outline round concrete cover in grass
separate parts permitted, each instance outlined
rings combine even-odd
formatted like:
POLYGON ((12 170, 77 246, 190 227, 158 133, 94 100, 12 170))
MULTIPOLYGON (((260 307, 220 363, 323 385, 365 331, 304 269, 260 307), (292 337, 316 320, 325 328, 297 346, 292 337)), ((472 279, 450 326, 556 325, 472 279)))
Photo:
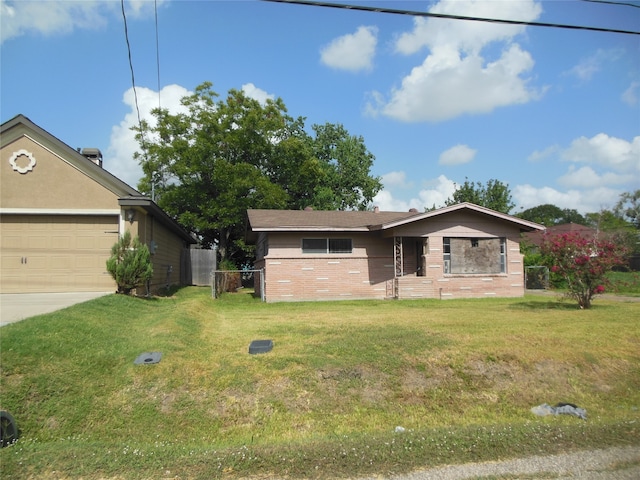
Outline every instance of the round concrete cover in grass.
POLYGON ((146 352, 141 354, 134 360, 134 364, 156 364, 161 360, 162 354, 161 352, 146 352))

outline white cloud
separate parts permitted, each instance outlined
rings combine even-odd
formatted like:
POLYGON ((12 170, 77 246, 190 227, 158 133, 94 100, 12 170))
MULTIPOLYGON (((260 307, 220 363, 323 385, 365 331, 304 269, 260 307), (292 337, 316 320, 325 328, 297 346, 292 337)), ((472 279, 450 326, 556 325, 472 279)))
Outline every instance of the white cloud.
MULTIPOLYGON (((448 45, 462 52, 477 55, 483 47, 493 42, 500 41, 507 41, 526 30, 523 25, 509 25, 485 22, 446 20, 434 18, 425 19, 421 17, 415 17, 413 31, 401 34, 396 41, 396 51, 405 54, 412 54, 424 47, 432 49, 439 46, 448 45)), ((428 12, 434 13, 458 15, 485 18, 500 18, 513 20, 532 21, 539 17, 542 11, 541 5, 531 0, 512 2, 514 1, 488 2, 484 0, 443 0, 433 6, 428 12)))
POLYGON ((617 60, 622 55, 622 50, 618 49, 610 49, 606 50, 602 49, 598 49, 597 51, 588 57, 583 59, 566 73, 576 76, 580 81, 589 81, 595 74, 603 69, 605 62, 609 62, 617 60))
POLYGON ((572 165, 567 173, 558 179, 559 184, 567 187, 584 188, 591 188, 608 185, 618 185, 625 184, 628 180, 628 176, 607 172, 603 174, 598 174, 595 170, 588 166, 577 169, 572 165))
POLYGON ((448 166, 465 164, 471 162, 474 158, 477 152, 477 150, 471 148, 466 145, 459 144, 447 150, 440 155, 439 160, 439 165, 450 165, 448 166))
MULTIPOLYGON (((414 208, 421 212, 426 208, 439 207, 444 206, 446 200, 452 196, 455 190, 455 183, 443 175, 424 183, 424 188, 419 191, 417 197, 412 197, 407 200, 403 199, 398 199, 393 191, 396 185, 384 183, 385 188, 376 195, 373 200, 374 205, 377 205, 382 211, 407 211, 412 208, 414 208)), ((391 172, 391 178, 404 180, 405 172, 391 172)), ((406 185, 397 184, 398 190, 404 189, 406 185)))
POLYGON ((373 204, 378 207, 383 211, 408 211, 410 207, 408 201, 394 199, 392 193, 388 190, 380 190, 373 199, 373 204))
POLYGON ((269 94, 265 91, 257 87, 253 83, 250 83, 242 85, 242 90, 246 96, 253 99, 258 101, 260 104, 264 105, 268 99, 273 100, 275 99, 275 95, 269 94))
POLYGON ((437 122, 451 119, 466 114, 479 114, 490 113, 497 107, 526 103, 540 97, 541 92, 527 88, 527 81, 518 76, 532 69, 533 61, 529 53, 514 44, 502 53, 501 57, 494 62, 486 64, 480 56, 461 57, 459 53, 448 48, 438 48, 419 66, 414 68, 410 74, 403 79, 401 87, 392 90, 389 102, 382 107, 382 113, 390 117, 407 122, 426 121, 437 122))
POLYGON ((621 172, 636 173, 640 173, 640 136, 636 136, 631 142, 621 139, 615 137, 611 137, 604 133, 600 133, 591 138, 583 137, 576 139, 572 142, 570 147, 562 152, 562 158, 570 162, 593 164, 600 165, 621 172))
POLYGON ((427 208, 432 208, 434 205, 438 208, 444 206, 447 199, 452 197, 456 189, 456 183, 443 175, 441 175, 435 179, 429 180, 424 183, 425 188, 422 189, 419 193, 419 197, 422 205, 427 208))
POLYGON ((637 92, 640 88, 640 81, 633 81, 627 89, 623 93, 621 97, 622 101, 630 106, 634 106, 638 104, 638 97, 637 92))
POLYGON ((583 214, 600 211, 604 208, 610 208, 618 201, 621 191, 606 187, 600 187, 583 190, 572 189, 565 192, 559 191, 550 187, 537 188, 528 184, 516 186, 512 191, 512 197, 517 205, 517 209, 526 209, 545 204, 551 204, 563 209, 574 209, 583 214))
MULTIPOLYGON (((387 100, 378 92, 372 92, 372 98, 366 108, 369 115, 383 114, 398 120, 409 122, 427 121, 436 122, 443 121, 467 114, 487 114, 499 107, 530 102, 540 97, 545 91, 529 87, 526 75, 534 66, 533 58, 517 44, 511 43, 514 36, 523 32, 525 27, 481 22, 466 22, 415 18, 413 31, 398 36, 395 51, 405 54, 415 53, 425 46, 430 50, 428 56, 403 79, 400 86, 392 89, 387 100), (503 47, 499 58, 489 62, 482 54, 484 49, 495 42, 501 42, 503 47)), ((492 18, 506 18, 526 20, 535 20, 541 13, 540 5, 531 0, 515 2, 488 2, 481 0, 461 1, 443 0, 430 9, 431 12, 446 13, 492 18)))
POLYGON ((535 150, 528 158, 529 161, 534 162, 540 161, 552 156, 558 153, 560 149, 560 147, 556 145, 553 145, 541 151, 535 150))
POLYGON ((381 176, 382 182, 385 188, 403 188, 401 189, 410 188, 413 186, 413 182, 407 182, 406 175, 405 171, 392 171, 381 176))
MULTIPOLYGON (((121 122, 112 128, 109 146, 105 154, 104 163, 104 168, 114 175, 135 188, 142 175, 142 168, 132 156, 136 151, 140 151, 140 147, 135 138, 135 132, 130 128, 138 125, 138 120, 133 88, 129 88, 123 95, 123 101, 130 109, 121 122)), ((188 90, 178 85, 170 85, 163 88, 160 93, 162 108, 167 109, 173 114, 187 111, 180 103, 181 98, 190 94, 188 90)), ((154 126, 155 120, 150 111, 158 107, 158 92, 142 87, 136 87, 141 118, 154 126)))
POLYGON ((360 26, 356 32, 352 34, 348 34, 337 38, 321 49, 321 62, 327 66, 332 68, 354 72, 363 71, 370 71, 373 67, 373 60, 377 43, 377 38, 378 28, 371 26, 360 26))
MULTIPOLYGON (((121 15, 120 3, 108 0, 58 1, 18 1, 0 0, 0 44, 6 40, 28 34, 38 33, 46 36, 68 34, 77 29, 98 29, 106 27, 108 16, 121 15)), ((145 16, 153 13, 154 3, 142 0, 126 1, 125 13, 133 18, 145 16)), ((157 3, 162 4, 163 0, 157 3)))

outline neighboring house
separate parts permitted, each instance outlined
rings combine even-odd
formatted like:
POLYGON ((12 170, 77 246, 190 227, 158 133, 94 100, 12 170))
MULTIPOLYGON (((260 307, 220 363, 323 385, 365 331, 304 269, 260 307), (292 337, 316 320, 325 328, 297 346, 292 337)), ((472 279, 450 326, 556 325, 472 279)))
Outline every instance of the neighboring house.
POLYGON ((256 282, 256 289, 264 288, 263 296, 267 302, 283 301, 345 299, 510 297, 524 296, 523 256, 519 250, 520 233, 545 229, 540 225, 469 203, 464 203, 428 212, 334 211, 314 211, 248 210, 248 239, 256 244, 255 268, 263 271, 263 282, 256 282))
POLYGON ((149 285, 151 292, 167 285, 180 284, 189 266, 183 267, 183 250, 196 241, 152 201, 102 168, 102 155, 98 149, 84 149, 80 151, 70 147, 21 114, 0 125, 0 293, 115 291, 117 286, 105 267, 111 248, 127 229, 148 246, 152 254, 154 276, 149 285))
POLYGON ((524 240, 529 244, 539 248, 542 244, 545 238, 549 238, 557 235, 568 234, 566 233, 576 234, 583 238, 591 240, 597 238, 598 234, 597 230, 593 228, 571 222, 569 223, 555 225, 548 227, 543 231, 534 231, 526 233, 523 236, 524 240))

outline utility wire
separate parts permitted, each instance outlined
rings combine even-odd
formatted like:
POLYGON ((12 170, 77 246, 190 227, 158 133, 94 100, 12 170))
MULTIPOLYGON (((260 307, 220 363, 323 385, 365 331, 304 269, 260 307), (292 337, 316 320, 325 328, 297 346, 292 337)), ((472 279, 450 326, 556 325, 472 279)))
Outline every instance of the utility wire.
POLYGON ((125 9, 124 0, 121 0, 121 5, 124 27, 125 38, 128 54, 129 65, 130 69, 132 85, 134 94, 135 105, 137 113, 138 122, 140 125, 141 130, 142 128, 141 119, 136 89, 135 86, 135 80, 134 71, 131 52, 131 48, 128 33, 128 29, 126 16, 125 9))
POLYGON ((128 33, 128 29, 126 16, 125 9, 124 0, 121 0, 121 7, 124 25, 124 30, 126 43, 128 54, 129 65, 131 74, 131 78, 134 96, 134 100, 135 104, 142 142, 144 154, 146 158, 146 149, 144 137, 138 99, 135 83, 134 69, 132 60, 131 49, 128 33))
POLYGON ((418 11, 399 10, 397 9, 330 3, 317 1, 299 0, 261 0, 268 2, 294 4, 352 10, 413 16, 422 17, 429 17, 445 19, 462 20, 504 24, 546 27, 604 32, 636 35, 640 35, 640 31, 632 31, 606 28, 572 25, 548 23, 498 19, 474 17, 418 11))
POLYGON ((584 2, 585 2, 606 4, 620 6, 625 6, 637 8, 640 8, 640 4, 637 4, 625 2, 619 2, 607 0, 580 0, 584 2))
POLYGON ((157 0, 154 0, 155 24, 156 48, 156 55, 157 75, 158 97, 158 108, 161 109, 161 93, 160 70, 160 65, 159 42, 158 16, 157 7, 157 0))

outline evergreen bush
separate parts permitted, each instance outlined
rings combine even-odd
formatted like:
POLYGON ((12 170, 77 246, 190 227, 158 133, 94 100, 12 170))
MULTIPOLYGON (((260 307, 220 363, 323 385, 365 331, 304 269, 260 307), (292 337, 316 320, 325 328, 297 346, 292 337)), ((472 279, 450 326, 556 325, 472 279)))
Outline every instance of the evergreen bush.
POLYGON ((133 289, 143 285, 152 278, 153 270, 150 254, 148 247, 140 242, 138 236, 131 240, 131 233, 126 231, 116 244, 113 245, 111 251, 111 257, 107 260, 106 265, 108 271, 117 283, 118 288, 118 292, 129 295, 133 289))

